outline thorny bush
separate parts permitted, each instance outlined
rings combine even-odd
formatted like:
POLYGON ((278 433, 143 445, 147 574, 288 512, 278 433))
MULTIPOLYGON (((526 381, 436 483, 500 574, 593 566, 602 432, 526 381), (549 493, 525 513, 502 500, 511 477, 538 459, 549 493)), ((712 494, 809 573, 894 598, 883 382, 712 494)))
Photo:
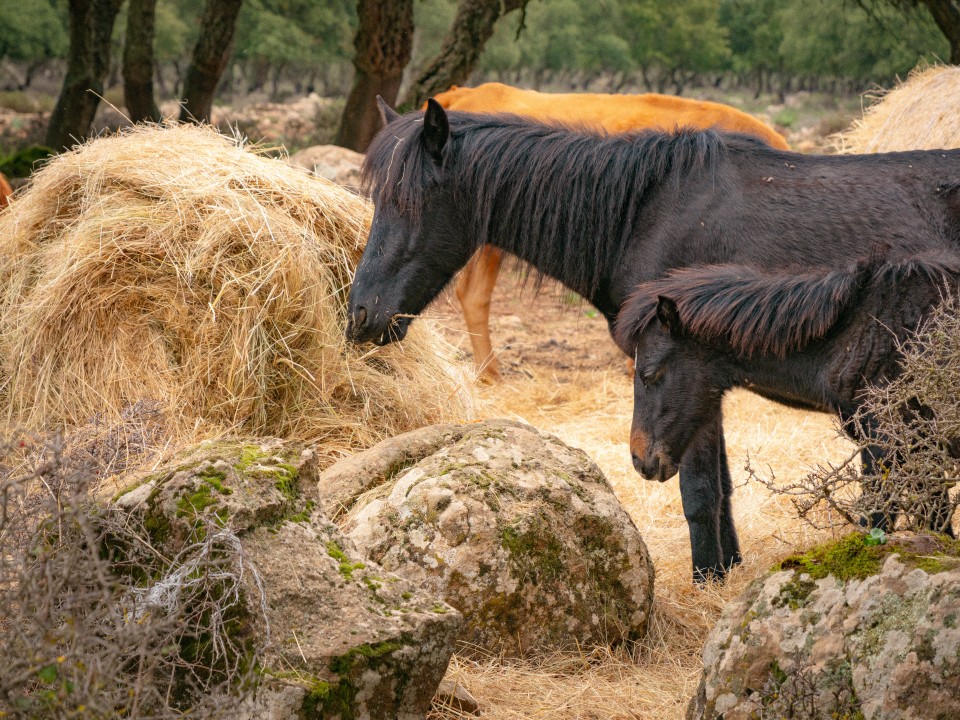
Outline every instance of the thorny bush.
POLYGON ((748 474, 776 494, 789 496, 802 518, 818 528, 833 526, 839 521, 854 524, 876 512, 896 519, 899 529, 949 531, 960 500, 956 489, 960 455, 960 302, 950 295, 899 348, 903 358, 901 375, 888 383, 865 389, 863 409, 850 425, 858 430, 860 444, 842 464, 820 466, 794 484, 781 484, 771 475, 763 477, 747 463, 748 474), (872 444, 885 456, 877 477, 861 483, 860 450, 872 444))
POLYGON ((253 687, 260 648, 243 632, 251 612, 261 612, 264 598, 242 598, 245 588, 260 588, 257 572, 245 559, 237 537, 226 528, 209 527, 196 534, 203 539, 174 553, 152 546, 148 532, 134 520, 97 502, 93 488, 99 469, 89 457, 67 452, 60 438, 36 438, 21 434, 0 445, 0 637, 4 655, 0 664, 0 716, 39 718, 104 718, 233 717, 253 687))

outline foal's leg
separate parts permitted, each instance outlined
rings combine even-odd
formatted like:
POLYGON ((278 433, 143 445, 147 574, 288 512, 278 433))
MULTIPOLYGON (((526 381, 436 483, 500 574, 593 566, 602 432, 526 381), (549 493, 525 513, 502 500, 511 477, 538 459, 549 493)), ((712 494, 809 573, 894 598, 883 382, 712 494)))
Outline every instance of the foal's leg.
POLYGON ((490 246, 482 246, 461 272, 456 285, 456 291, 470 337, 475 363, 481 375, 491 380, 499 379, 498 363, 492 348, 489 326, 489 314, 492 295, 503 259, 503 253, 497 248, 490 246))
MULTIPOLYGON (((694 582, 702 582, 711 577, 719 580, 725 576, 727 568, 724 558, 720 519, 723 505, 723 488, 718 461, 720 456, 718 430, 720 425, 719 418, 704 426, 683 457, 680 468, 680 488, 684 514, 687 521, 690 535, 694 582)), ((732 551, 736 546, 736 538, 731 517, 727 523, 733 539, 732 551)))

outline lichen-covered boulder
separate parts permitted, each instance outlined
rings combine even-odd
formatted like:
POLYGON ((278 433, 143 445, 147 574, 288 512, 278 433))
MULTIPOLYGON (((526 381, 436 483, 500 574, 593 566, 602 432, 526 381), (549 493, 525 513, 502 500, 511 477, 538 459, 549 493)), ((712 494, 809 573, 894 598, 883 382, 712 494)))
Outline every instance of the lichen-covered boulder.
POLYGON ((643 540, 601 472, 585 453, 523 423, 498 420, 459 426, 437 426, 399 436, 327 469, 320 477, 320 502, 368 558, 442 597, 464 614, 461 653, 475 649, 512 654, 605 644, 642 636, 647 628, 653 596, 653 568, 643 540))
POLYGON ((118 508, 142 520, 155 546, 173 558, 184 547, 221 528, 232 533, 252 571, 243 575, 244 608, 235 627, 244 639, 240 646, 259 645, 260 689, 245 718, 286 720, 397 718, 401 720, 423 719, 446 669, 461 620, 459 613, 441 600, 367 560, 316 505, 316 463, 313 453, 275 441, 268 443, 217 443, 205 445, 168 469, 156 473, 115 500, 118 508))
POLYGON ((886 545, 866 546, 860 533, 783 562, 781 568, 758 580, 725 608, 704 649, 704 673, 700 688, 688 709, 688 720, 712 719, 739 720, 768 718, 878 720, 942 719, 960 717, 960 544, 940 537, 898 533, 886 545))

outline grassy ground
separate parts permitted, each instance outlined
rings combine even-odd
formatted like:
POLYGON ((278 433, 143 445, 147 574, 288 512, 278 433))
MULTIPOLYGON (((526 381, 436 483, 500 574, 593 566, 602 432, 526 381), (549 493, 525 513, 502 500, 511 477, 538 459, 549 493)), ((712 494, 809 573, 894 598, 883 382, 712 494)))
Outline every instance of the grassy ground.
MULTIPOLYGON (((525 718, 674 720, 682 717, 700 678, 702 644, 725 603, 779 559, 830 534, 814 532, 797 521, 791 506, 756 483, 747 483, 744 467, 748 456, 755 467, 786 481, 827 460, 839 461, 849 454, 851 444, 839 437, 830 416, 790 410, 741 391, 731 393, 724 405, 726 436, 736 488, 734 508, 745 560, 724 585, 692 586, 688 536, 676 479, 663 484, 645 481, 632 469, 627 448, 633 394, 623 359, 609 338, 606 323, 587 307, 570 302, 569 294, 548 290, 536 299, 519 291, 509 277, 496 288, 492 317, 494 344, 499 348, 504 381, 483 390, 486 416, 522 419, 586 451, 601 467, 647 543, 656 567, 655 613, 649 638, 637 647, 556 655, 519 662, 455 660, 449 672, 480 701, 485 719, 498 720, 525 718)), ((463 347, 470 347, 453 300, 443 300, 433 312, 449 339, 463 347)), ((435 716, 445 719, 459 717, 454 712, 435 716)))

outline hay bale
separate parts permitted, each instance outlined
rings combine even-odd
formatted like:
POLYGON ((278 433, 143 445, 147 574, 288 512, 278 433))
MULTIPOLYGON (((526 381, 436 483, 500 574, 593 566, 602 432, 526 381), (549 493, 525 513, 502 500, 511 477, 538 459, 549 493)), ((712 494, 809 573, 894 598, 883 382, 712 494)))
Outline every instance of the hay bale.
POLYGON ((381 438, 430 423, 455 421, 470 415, 473 396, 460 366, 452 363, 450 349, 424 322, 416 323, 403 344, 378 349, 349 347, 344 340, 347 290, 367 234, 372 209, 361 197, 279 161, 257 156, 209 128, 179 125, 167 127, 142 127, 90 142, 53 160, 37 173, 12 212, 0 214, 0 400, 9 408, 8 421, 25 427, 77 426, 93 416, 120 415, 132 402, 158 403, 174 438, 185 441, 231 432, 318 441, 332 454, 370 445, 381 438))
POLYGON ((948 149, 960 147, 960 66, 935 66, 913 71, 905 82, 882 94, 879 100, 869 107, 861 120, 854 121, 850 129, 837 135, 833 140, 843 154, 888 152, 921 149, 948 149))

